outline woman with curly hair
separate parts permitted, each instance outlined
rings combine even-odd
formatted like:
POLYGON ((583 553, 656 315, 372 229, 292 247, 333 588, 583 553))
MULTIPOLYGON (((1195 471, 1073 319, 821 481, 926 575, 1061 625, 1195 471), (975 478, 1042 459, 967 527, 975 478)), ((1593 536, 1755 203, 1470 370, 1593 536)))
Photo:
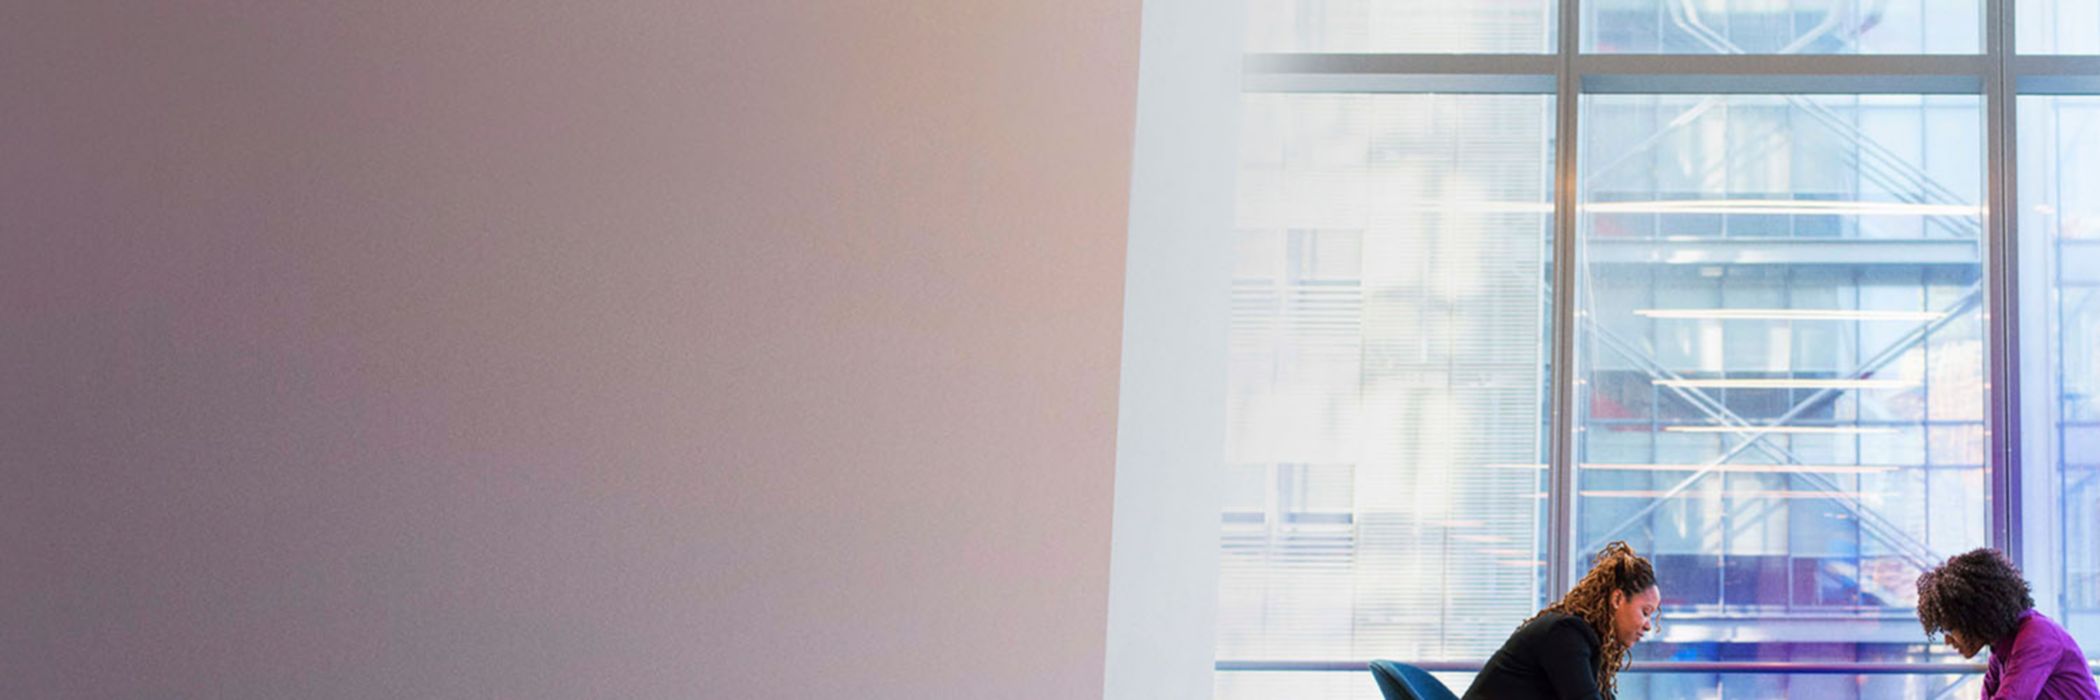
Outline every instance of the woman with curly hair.
POLYGON ((1615 677, 1628 661, 1628 651, 1653 625, 1661 599, 1653 566, 1624 542, 1612 542, 1596 557, 1593 567, 1569 593, 1523 623, 1487 663, 1464 695, 1465 700, 1503 700, 1526 699, 1593 700, 1616 697, 1615 677))
POLYGON ((1943 632, 1947 643, 1966 658, 1972 658, 1987 645, 1991 651, 1984 680, 1983 697, 1987 700, 2073 699, 2100 700, 2100 693, 2081 649, 2061 626, 2034 610, 2029 586, 2015 566, 2002 553, 1991 549, 1977 549, 1951 558, 1918 578, 1918 615, 1928 637, 1943 632))

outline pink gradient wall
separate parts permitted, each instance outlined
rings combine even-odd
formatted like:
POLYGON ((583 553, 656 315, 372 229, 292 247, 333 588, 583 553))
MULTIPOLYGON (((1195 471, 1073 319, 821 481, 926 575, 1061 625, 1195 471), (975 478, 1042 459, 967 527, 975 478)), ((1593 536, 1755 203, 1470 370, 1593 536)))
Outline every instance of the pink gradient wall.
POLYGON ((0 7, 0 697, 425 698, 1075 698, 1101 695, 1122 281, 1138 31, 1138 0, 929 0, 297 3, 30 1, 0 7))

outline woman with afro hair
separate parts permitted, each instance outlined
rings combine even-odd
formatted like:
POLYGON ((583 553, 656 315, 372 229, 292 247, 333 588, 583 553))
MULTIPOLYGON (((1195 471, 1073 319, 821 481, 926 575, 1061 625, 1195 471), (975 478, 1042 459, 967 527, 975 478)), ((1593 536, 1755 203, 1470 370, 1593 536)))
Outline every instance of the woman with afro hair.
POLYGON ((1991 549, 1979 549, 1955 556, 1921 575, 1917 582, 1919 618, 1928 636, 1943 633, 1947 643, 1966 658, 1972 658, 1987 645, 1991 650, 1981 695, 1985 700, 2071 699, 2100 700, 2100 693, 2079 645, 2060 625, 2034 610, 2029 586, 2015 566, 2002 553, 1991 549))

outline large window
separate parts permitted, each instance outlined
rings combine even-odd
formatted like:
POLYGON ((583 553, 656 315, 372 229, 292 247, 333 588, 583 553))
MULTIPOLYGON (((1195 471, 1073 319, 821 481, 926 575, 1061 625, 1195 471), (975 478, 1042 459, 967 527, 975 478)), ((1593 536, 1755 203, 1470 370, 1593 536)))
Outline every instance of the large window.
POLYGON ((2100 199, 2100 115, 2100 59, 2049 54, 2100 53, 2100 18, 2088 2, 1948 0, 1250 0, 1233 295, 1217 688, 1222 698, 1378 698, 1361 663, 1383 657, 1428 665, 1458 689, 1516 625, 1572 582, 1602 543, 1624 539, 1657 561, 1665 590, 1661 632, 1639 647, 1621 697, 1921 698, 1974 693, 1975 665, 1924 639, 1915 617, 1915 580, 1922 569, 1975 546, 2006 548, 2030 574, 2040 607, 2100 651, 2100 644, 2100 309, 2100 199))

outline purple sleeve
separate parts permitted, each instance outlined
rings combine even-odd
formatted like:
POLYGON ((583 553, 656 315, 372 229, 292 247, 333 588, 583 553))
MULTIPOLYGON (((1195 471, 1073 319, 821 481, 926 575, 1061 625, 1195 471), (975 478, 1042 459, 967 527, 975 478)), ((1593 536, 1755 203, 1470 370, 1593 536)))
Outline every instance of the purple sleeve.
POLYGON ((2063 647, 2053 636, 2045 634, 2025 634, 2017 637, 2010 652, 2003 657, 2002 663, 1994 659, 1985 678, 1985 699, 1990 700, 2032 700, 2036 698, 2063 655, 2063 647))

